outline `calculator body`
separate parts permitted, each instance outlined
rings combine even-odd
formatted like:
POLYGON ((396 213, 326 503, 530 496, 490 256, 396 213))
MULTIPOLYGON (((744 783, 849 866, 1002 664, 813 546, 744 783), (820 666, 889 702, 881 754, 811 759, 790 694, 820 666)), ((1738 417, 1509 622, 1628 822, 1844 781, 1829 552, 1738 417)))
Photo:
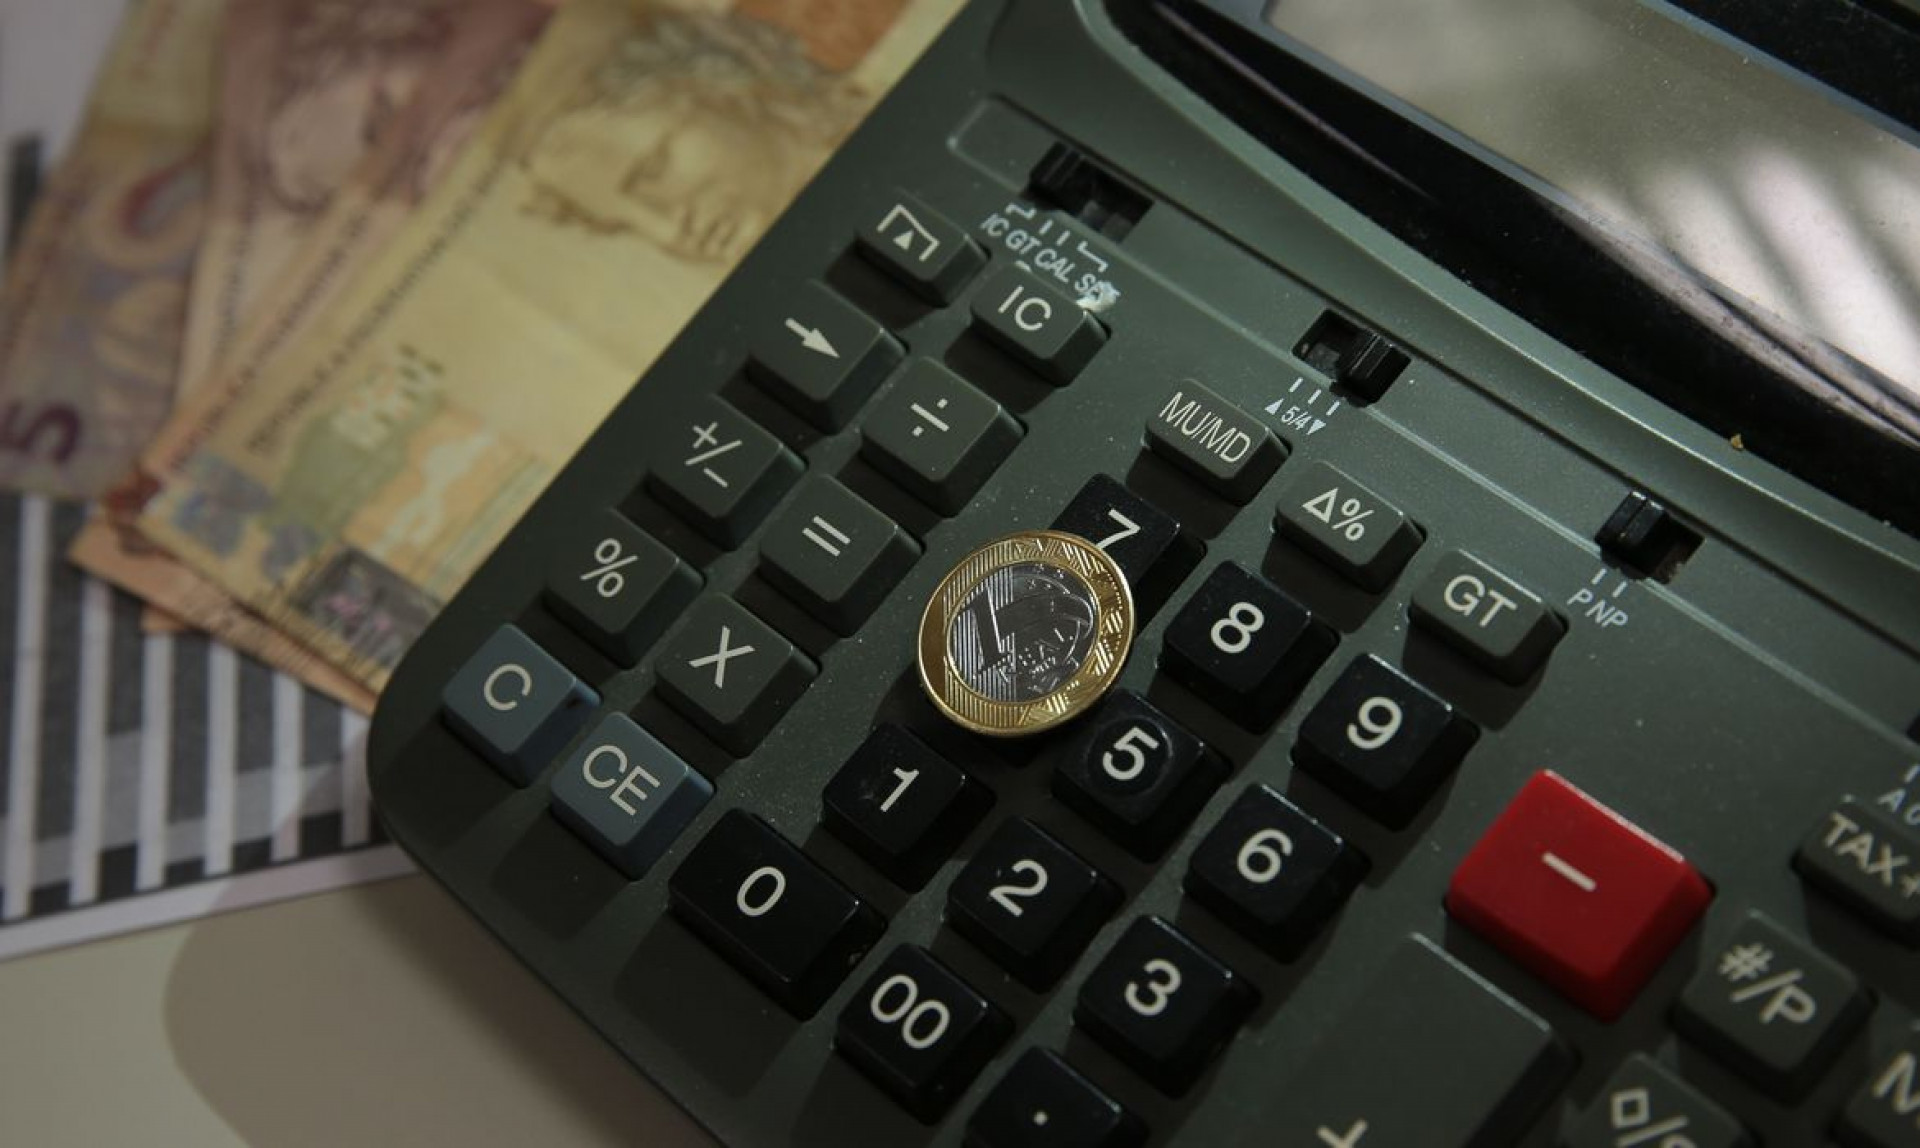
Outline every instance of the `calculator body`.
MULTIPOLYGON (((387 830, 581 1016, 725 1144, 952 1145, 1025 1050, 1048 1048, 1134 1117, 1148 1144, 1553 1144, 1631 1091, 1615 1075, 1639 1053, 1766 1145, 1827 1144, 1842 1112, 1900 1066, 1920 1015, 1920 960, 1912 937, 1806 872, 1836 809, 1867 807, 1883 828, 1865 864, 1920 867, 1920 747, 1905 731, 1920 715, 1920 540, 1748 455, 1477 293, 1290 166, 1135 42, 1159 9, 1093 0, 980 0, 965 9, 653 366, 406 658, 382 700, 371 734, 370 779, 387 830), (1156 585, 1138 588, 1138 632, 1119 684, 1204 744, 1220 769, 1163 845, 1132 848, 1058 796, 1059 756, 1074 730, 1028 739, 984 739, 945 722, 924 697, 913 666, 922 610, 939 579, 973 548, 1010 531, 1047 529, 1091 479, 1105 475, 1179 524, 1181 541, 1156 585), (1540 772, 1548 770, 1693 868, 1707 891, 1703 911, 1604 1020, 1447 906, 1464 862, 1540 772), (593 695, 583 711, 627 715, 710 788, 632 879, 554 810, 553 787, 585 726, 576 725, 518 780, 485 761, 446 713, 447 690, 500 628, 511 625, 593 695), (804 1017, 775 999, 670 908, 669 880, 734 810, 753 815, 860 901, 874 924, 804 1017), (1348 893, 1285 958, 1194 897, 1187 881, 1203 837, 1256 785, 1286 797, 1365 860, 1348 893), (1017 817, 1034 823, 1112 883, 1115 905, 1045 989, 1026 984, 949 920, 951 884, 996 827, 1017 817), (1075 1015, 1085 983, 1130 926, 1161 920, 1233 972, 1247 1006, 1184 1083, 1161 1085, 1075 1015), (1712 973, 1754 915, 1853 978, 1846 1031, 1790 1089, 1758 1086, 1733 1036, 1675 1022, 1688 986, 1712 973), (1352 665, 1371 655, 1447 705, 1464 740, 1444 777, 1387 812, 1302 764, 1303 727, 1352 665), (881 724, 901 727, 966 775, 983 799, 914 890, 823 825, 823 792, 881 724), (906 1014, 914 1001, 871 996, 870 974, 901 944, 919 947, 1001 1014, 997 1035, 930 1109, 910 1110, 835 1046, 848 1013, 906 1014), (1276 705, 1235 717, 1167 668, 1181 613, 1229 562, 1303 607, 1327 645, 1276 705), (910 538, 903 569, 878 601, 832 619, 765 568, 764 547, 792 489, 806 476, 831 476, 910 538), (1542 1042, 1501 1081, 1480 1080, 1470 1034, 1379 1032, 1389 1091, 1318 1080, 1326 1057, 1359 1055, 1369 1003, 1412 945, 1542 1042), (870 419, 923 360, 991 402, 999 438, 965 482, 918 488, 875 456, 870 419), (793 645, 777 711, 697 720, 657 662, 719 596, 793 645), (696 575, 697 589, 627 656, 610 653, 554 595, 613 575, 592 524, 611 510, 696 575), (899 353, 845 409, 794 401, 749 355, 822 293, 875 323, 899 353), (718 527, 656 477, 727 440, 698 441, 713 400, 775 442, 789 469, 718 527), (983 282, 1019 266, 1098 323, 1098 342, 1062 381, 1047 377, 1052 349, 1019 348, 976 316, 983 282), (1516 586, 1541 607, 1551 648, 1519 665, 1475 655, 1410 610, 1431 583, 1444 603, 1516 586), (1285 460, 1250 481, 1146 444, 1176 393, 1273 437, 1285 460), (983 260, 958 284, 910 285, 855 241, 897 206, 956 228, 983 260), (1594 541, 1636 495, 1673 511, 1685 544, 1656 578, 1594 541), (1323 554, 1386 524, 1392 511, 1407 524, 1399 565, 1363 586, 1323 554), (1328 366, 1368 335, 1405 358, 1379 393, 1328 366), (1389 1139, 1382 1096, 1430 1115, 1435 1140, 1389 1139), (1088 165, 1052 199, 1033 190, 1048 157, 1088 165), (1297 529, 1328 531, 1317 547, 1275 528, 1287 493, 1297 529), (1328 474, 1329 503, 1293 479, 1328 474)), ((1345 715, 1363 741, 1387 724, 1379 709, 1345 715)), ((1615 1139, 1671 1115, 1613 1115, 1615 1139)), ((908 405, 904 451, 929 436, 908 405)))

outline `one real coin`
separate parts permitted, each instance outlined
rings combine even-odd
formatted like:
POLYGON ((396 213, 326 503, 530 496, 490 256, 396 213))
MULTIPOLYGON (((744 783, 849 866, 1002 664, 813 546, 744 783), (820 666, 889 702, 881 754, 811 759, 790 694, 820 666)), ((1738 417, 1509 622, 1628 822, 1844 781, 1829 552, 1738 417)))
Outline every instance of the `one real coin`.
POLYGON ((924 690, 944 715, 968 730, 995 737, 1023 737, 1056 727, 1088 709, 1113 685, 1126 661, 1135 632, 1134 604, 1127 579, 1114 560, 1088 540, 1060 531, 1034 531, 1011 534, 986 543, 956 564, 932 594, 923 613, 918 640, 918 671, 924 690))

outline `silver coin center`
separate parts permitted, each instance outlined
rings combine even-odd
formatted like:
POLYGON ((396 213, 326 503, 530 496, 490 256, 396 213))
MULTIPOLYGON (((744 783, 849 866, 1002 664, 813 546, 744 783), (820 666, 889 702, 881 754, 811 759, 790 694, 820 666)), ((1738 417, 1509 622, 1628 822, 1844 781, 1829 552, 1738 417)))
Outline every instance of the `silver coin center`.
POLYGON ((949 623, 948 645, 951 667, 973 691, 995 702, 1014 704, 1036 701, 1060 689, 1082 668, 1094 646, 1098 605, 1088 585, 1068 570, 1045 562, 1027 561, 1007 565, 990 573, 970 591, 949 623))

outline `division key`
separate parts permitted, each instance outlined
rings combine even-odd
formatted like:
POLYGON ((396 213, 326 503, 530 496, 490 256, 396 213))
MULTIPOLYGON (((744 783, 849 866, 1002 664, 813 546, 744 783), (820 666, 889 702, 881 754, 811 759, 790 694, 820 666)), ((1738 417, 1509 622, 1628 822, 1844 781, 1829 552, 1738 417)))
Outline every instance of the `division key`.
POLYGON ((1274 1100, 1258 1123, 1266 1131, 1262 1143, 1308 1148, 1503 1148, 1514 1143, 1556 1093, 1574 1063, 1546 1023, 1417 934, 1400 943, 1344 1015, 1336 1018, 1294 1078, 1275 1081, 1274 1100))

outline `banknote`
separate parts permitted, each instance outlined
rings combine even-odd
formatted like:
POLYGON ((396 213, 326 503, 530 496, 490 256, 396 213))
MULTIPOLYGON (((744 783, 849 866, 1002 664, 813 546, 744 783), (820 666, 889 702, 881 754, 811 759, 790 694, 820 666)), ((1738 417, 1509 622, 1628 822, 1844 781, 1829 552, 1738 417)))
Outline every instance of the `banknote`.
POLYGON ((206 226, 192 282, 180 363, 181 391, 199 381, 237 335, 251 306, 319 220, 341 184, 410 100, 420 79, 456 38, 458 0, 231 0, 221 47, 222 71, 211 153, 211 177, 206 226))
POLYGON ((138 519, 141 532, 205 572, 269 622, 376 690, 408 644, 819 165, 959 6, 957 0, 740 0, 736 4, 576 0, 562 8, 510 89, 426 205, 336 301, 203 431, 138 519))
POLYGON ((207 139, 213 104, 215 52, 225 0, 136 0, 129 7, 94 87, 81 129, 36 204, 0 295, 0 488, 27 489, 69 498, 95 496, 119 477, 164 418, 174 389, 188 280, 203 227, 207 176, 207 139))
MULTIPOLYGON (((436 6, 414 4, 409 9, 458 14, 451 38, 416 84, 409 102, 382 127, 379 140, 329 196, 328 208, 307 226, 300 247, 287 257, 248 320, 212 369, 184 390, 173 417, 142 454, 140 465, 102 498, 102 510, 77 537, 69 556, 92 573, 144 599, 160 615, 205 631, 354 705, 310 667, 322 664, 235 603, 218 585, 146 540, 133 527, 133 520, 167 473, 188 453, 234 395, 245 389, 351 277, 354 270, 393 236, 451 166, 545 24, 551 8, 531 0, 448 0, 436 6)), ((148 629, 164 628, 149 611, 148 629)))

